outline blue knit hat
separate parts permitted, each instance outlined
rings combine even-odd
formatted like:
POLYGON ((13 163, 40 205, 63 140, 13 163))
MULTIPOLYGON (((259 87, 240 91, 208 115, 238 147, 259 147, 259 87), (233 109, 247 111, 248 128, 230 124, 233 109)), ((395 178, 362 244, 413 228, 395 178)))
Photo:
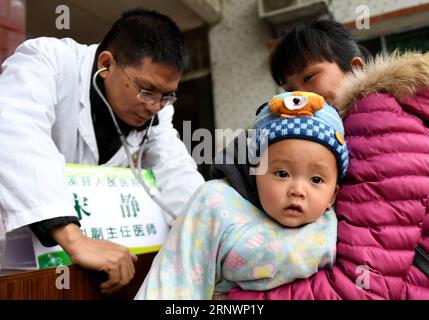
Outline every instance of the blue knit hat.
POLYGON ((250 152, 259 157, 266 149, 270 145, 278 141, 289 138, 310 140, 321 144, 329 149, 336 157, 338 168, 340 178, 344 177, 348 166, 349 157, 347 147, 344 138, 344 129, 342 121, 336 109, 326 103, 323 97, 313 93, 303 92, 286 92, 279 95, 274 96, 270 102, 264 105, 262 109, 257 116, 254 123, 255 135, 252 140, 250 152))

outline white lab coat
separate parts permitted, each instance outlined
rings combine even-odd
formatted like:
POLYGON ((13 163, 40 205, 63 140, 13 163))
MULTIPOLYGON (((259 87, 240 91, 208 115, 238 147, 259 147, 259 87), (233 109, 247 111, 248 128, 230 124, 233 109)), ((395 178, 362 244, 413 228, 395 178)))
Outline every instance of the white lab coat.
MULTIPOLYGON (((38 221, 63 216, 75 216, 71 195, 67 190, 63 176, 64 163, 97 164, 99 156, 91 115, 90 92, 91 73, 97 45, 88 46, 79 44, 71 39, 39 38, 24 42, 17 50, 15 54, 5 61, 0 79, 0 210, 4 226, 7 232, 38 221)), ((201 175, 197 172, 195 163, 178 137, 177 132, 172 126, 173 106, 168 106, 158 113, 159 125, 152 127, 149 139, 145 147, 143 166, 153 170, 161 195, 161 199, 171 209, 178 214, 191 195, 204 181, 201 175)), ((123 147, 104 165, 109 166, 127 166, 128 162, 123 147)), ((137 144, 141 141, 143 132, 132 131, 128 137, 129 142, 137 144)), ((165 213, 166 220, 171 224, 171 218, 165 213)), ((131 152, 137 151, 131 148, 131 152)))

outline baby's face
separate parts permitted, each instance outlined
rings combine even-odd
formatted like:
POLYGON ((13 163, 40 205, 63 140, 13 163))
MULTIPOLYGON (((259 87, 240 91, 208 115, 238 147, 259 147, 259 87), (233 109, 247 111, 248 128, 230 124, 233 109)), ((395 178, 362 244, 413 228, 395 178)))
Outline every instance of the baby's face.
POLYGON ((315 221, 328 209, 333 206, 338 189, 337 180, 337 166, 335 156, 330 150, 318 143, 306 140, 296 139, 286 139, 273 144, 267 149, 268 157, 262 157, 268 160, 267 171, 264 175, 256 175, 256 180, 259 198, 263 208, 266 213, 281 224, 288 227, 297 227, 315 221))

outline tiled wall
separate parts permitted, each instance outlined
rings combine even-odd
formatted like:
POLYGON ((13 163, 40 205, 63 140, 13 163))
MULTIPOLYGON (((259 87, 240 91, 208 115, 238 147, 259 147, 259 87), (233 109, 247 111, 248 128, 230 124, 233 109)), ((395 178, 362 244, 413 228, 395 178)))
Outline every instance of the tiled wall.
POLYGON ((25 40, 25 0, 0 0, 0 64, 10 55, 13 53, 17 46, 25 40))
POLYGON ((270 77, 268 68, 269 50, 267 43, 271 35, 268 28, 258 17, 256 0, 223 0, 222 20, 211 29, 209 34, 212 80, 215 105, 216 128, 229 128, 234 129, 251 127, 257 107, 275 93, 276 88, 270 77))

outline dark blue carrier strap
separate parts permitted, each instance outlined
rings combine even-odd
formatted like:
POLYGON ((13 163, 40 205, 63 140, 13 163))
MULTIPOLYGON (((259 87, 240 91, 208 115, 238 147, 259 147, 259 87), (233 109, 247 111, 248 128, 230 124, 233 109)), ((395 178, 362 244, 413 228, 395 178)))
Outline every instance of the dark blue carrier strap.
POLYGON ((414 265, 418 268, 429 278, 429 255, 424 249, 419 246, 417 246, 415 252, 415 256, 413 262, 414 265))

